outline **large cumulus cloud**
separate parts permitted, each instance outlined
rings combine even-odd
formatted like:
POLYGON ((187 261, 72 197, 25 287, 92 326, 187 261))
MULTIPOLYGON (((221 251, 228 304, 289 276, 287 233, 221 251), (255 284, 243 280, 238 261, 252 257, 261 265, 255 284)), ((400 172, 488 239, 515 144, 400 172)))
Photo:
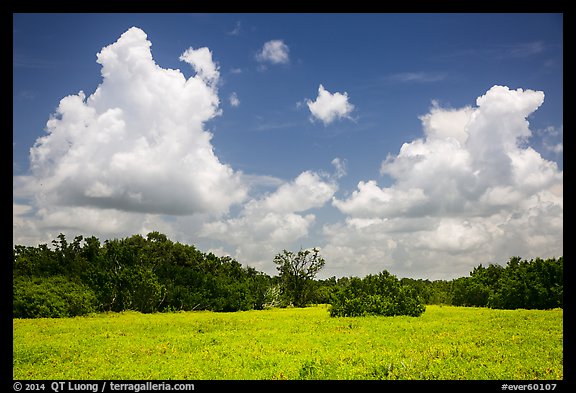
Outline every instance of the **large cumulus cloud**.
POLYGON ((103 79, 94 93, 87 97, 84 92, 64 97, 46 125, 47 135, 38 139, 31 151, 31 176, 18 179, 34 191, 38 205, 45 206, 93 207, 145 213, 173 214, 178 215, 211 212, 226 212, 230 206, 246 199, 247 187, 241 182, 241 176, 229 166, 220 162, 213 151, 210 132, 205 129, 205 123, 220 114, 217 90, 218 68, 208 48, 188 49, 179 57, 197 72, 187 79, 180 70, 164 69, 156 64, 150 50, 151 44, 143 30, 134 27, 125 32, 116 42, 102 49, 97 56, 103 79))
POLYGON ((349 269, 348 264, 356 265, 367 273, 387 268, 410 276, 412 270, 429 277, 465 275, 475 263, 502 263, 512 256, 534 257, 558 256, 562 254, 563 240, 563 174, 554 162, 545 159, 526 143, 532 134, 527 119, 544 101, 544 92, 495 86, 476 100, 476 107, 442 109, 436 102, 429 113, 421 117, 425 137, 403 144, 397 155, 390 155, 382 162, 381 173, 391 179, 391 186, 380 188, 376 180, 360 181, 357 190, 346 198, 333 198, 333 205, 347 216, 345 222, 324 226, 324 232, 328 243, 325 251, 328 257, 338 261, 339 269, 349 269))

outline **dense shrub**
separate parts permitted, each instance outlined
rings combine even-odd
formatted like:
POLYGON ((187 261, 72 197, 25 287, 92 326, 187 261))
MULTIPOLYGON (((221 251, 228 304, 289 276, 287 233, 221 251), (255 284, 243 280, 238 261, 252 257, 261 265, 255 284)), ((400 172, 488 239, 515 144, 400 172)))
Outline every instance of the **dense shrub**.
POLYGON ((374 315, 393 316, 397 315, 420 316, 426 309, 423 301, 412 287, 402 285, 398 279, 387 271, 383 271, 377 275, 369 275, 362 279, 355 277, 350 279, 337 291, 332 294, 330 312, 330 316, 357 316, 374 315))
POLYGON ((55 276, 44 278, 31 278, 19 277, 15 278, 13 285, 13 318, 65 317, 70 317, 83 315, 96 311, 96 297, 90 288, 83 284, 71 281, 64 277, 60 276, 55 276))

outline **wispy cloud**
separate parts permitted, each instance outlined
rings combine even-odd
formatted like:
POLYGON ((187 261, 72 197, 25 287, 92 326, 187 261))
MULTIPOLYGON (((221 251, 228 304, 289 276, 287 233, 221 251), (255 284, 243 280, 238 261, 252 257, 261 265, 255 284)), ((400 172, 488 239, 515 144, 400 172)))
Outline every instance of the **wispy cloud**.
POLYGON ((34 90, 21 90, 15 96, 20 100, 33 100, 38 96, 38 92, 34 90))
POLYGON ((404 82, 425 83, 438 82, 446 79, 447 75, 446 73, 438 72, 405 72, 393 74, 386 77, 386 80, 396 82, 404 82))
POLYGON ((549 126, 536 132, 542 139, 542 145, 545 150, 559 155, 563 153, 563 124, 558 128, 549 126))
POLYGON ((253 127, 252 129, 255 131, 271 131, 280 129, 284 129, 294 127, 301 125, 301 123, 297 122, 261 122, 260 118, 259 121, 260 123, 253 127))
POLYGON ((240 105, 240 101, 238 97, 236 92, 234 92, 230 94, 229 99, 230 105, 234 107, 238 107, 240 105))
POLYGON ((21 54, 14 54, 13 59, 13 68, 26 68, 37 69, 50 68, 59 66, 58 62, 51 60, 44 59, 21 54))
POLYGON ((537 41, 518 43, 494 45, 486 47, 469 48, 464 50, 456 51, 451 53, 443 54, 436 56, 437 59, 451 59, 461 57, 480 57, 498 59, 512 59, 525 58, 540 54, 546 51, 548 47, 543 41, 539 40, 537 41))
POLYGON ((533 41, 535 42, 524 43, 509 45, 504 45, 493 50, 502 52, 498 55, 502 58, 512 58, 527 57, 535 55, 543 52, 546 48, 544 42, 540 41, 533 41))
POLYGON ((239 21, 237 21, 234 28, 230 31, 227 33, 230 35, 237 36, 240 34, 241 30, 241 22, 239 21))

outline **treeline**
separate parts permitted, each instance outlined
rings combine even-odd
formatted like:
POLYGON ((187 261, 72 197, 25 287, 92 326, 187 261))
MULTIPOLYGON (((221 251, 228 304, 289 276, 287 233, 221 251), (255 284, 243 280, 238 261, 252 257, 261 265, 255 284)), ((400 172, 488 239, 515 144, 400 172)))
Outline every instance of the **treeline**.
POLYGON ((515 309, 519 308, 538 309, 563 308, 563 257, 556 259, 545 259, 538 258, 528 261, 522 260, 518 257, 512 257, 505 267, 491 264, 487 267, 479 266, 470 273, 470 277, 456 279, 453 283, 452 304, 464 306, 484 306, 501 309, 515 309))
POLYGON ((13 317, 57 317, 81 315, 91 312, 134 310, 146 313, 161 311, 192 310, 233 311, 263 308, 274 293, 270 290, 272 278, 250 267, 245 267, 230 257, 218 257, 211 253, 203 253, 193 246, 171 241, 165 235, 152 231, 145 237, 137 235, 122 239, 106 240, 102 245, 96 237, 84 238, 78 235, 70 244, 62 233, 52 243, 51 249, 45 243, 37 247, 15 246, 13 252, 13 317))
POLYGON ((462 277, 449 281, 441 280, 437 281, 419 280, 404 278, 400 281, 412 286, 427 304, 442 304, 460 306, 488 307, 496 309, 542 309, 563 308, 563 257, 546 259, 538 258, 523 261, 520 257, 511 257, 505 266, 490 263, 486 268, 481 264, 474 269, 468 277, 462 277))
POLYGON ((545 309, 563 307, 563 258, 524 260, 513 256, 505 266, 490 264, 487 268, 480 265, 471 272, 469 277, 435 281, 406 278, 399 279, 385 270, 378 274, 364 277, 333 277, 323 280, 314 279, 314 274, 295 275, 279 257, 292 256, 297 266, 299 262, 298 256, 309 258, 316 255, 307 251, 296 254, 287 252, 277 255, 279 276, 270 276, 251 267, 245 267, 232 258, 202 252, 193 246, 171 241, 162 233, 152 232, 146 236, 136 235, 122 239, 107 240, 102 243, 95 237, 76 237, 69 243, 62 233, 52 243, 52 247, 42 244, 36 247, 15 245, 13 249, 13 316, 17 318, 56 317, 75 316, 95 312, 134 310, 147 313, 184 310, 234 311, 315 304, 331 304, 330 312, 332 316, 385 315, 421 315, 427 304, 489 307, 506 309, 525 308, 545 309))

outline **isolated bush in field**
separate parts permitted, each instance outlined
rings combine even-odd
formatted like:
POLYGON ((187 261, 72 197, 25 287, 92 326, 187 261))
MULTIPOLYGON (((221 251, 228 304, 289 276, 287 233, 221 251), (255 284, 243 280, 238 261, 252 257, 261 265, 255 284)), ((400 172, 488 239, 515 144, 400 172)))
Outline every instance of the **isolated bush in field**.
POLYGON ((44 278, 33 278, 33 279, 22 277, 15 278, 13 288, 13 318, 66 317, 70 317, 88 314, 96 311, 96 306, 97 302, 96 297, 92 290, 85 285, 71 281, 64 277, 58 276, 44 278))
POLYGON ((397 315, 420 316, 425 310, 425 306, 423 300, 419 297, 414 289, 407 286, 403 286, 397 278, 386 271, 384 271, 376 275, 369 275, 362 279, 353 276, 345 285, 332 295, 330 313, 331 316, 357 316, 374 315, 393 316, 397 315))

